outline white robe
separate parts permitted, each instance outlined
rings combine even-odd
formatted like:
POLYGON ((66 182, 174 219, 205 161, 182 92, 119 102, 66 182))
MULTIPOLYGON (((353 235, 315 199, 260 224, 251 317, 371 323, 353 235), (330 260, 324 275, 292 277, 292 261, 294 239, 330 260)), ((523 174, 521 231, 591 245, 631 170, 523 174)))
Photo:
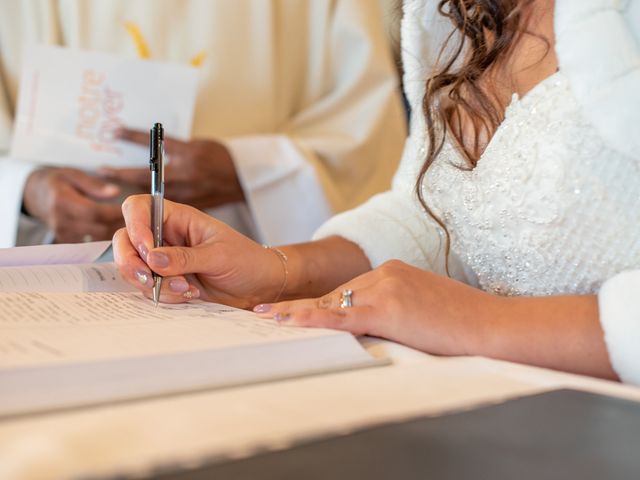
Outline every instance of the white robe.
MULTIPOLYGON (((184 63, 203 50, 205 55, 193 127, 193 137, 221 139, 233 155, 247 201, 214 210, 213 214, 262 242, 276 244, 306 241, 317 227, 334 213, 356 206, 375 193, 387 189, 407 135, 396 75, 377 3, 366 0, 318 0, 289 2, 257 0, 193 0, 185 3, 168 0, 51 1, 41 0, 8 0, 0 3, 0 153, 8 151, 23 46, 34 43, 47 43, 136 56, 135 46, 125 29, 125 21, 136 22, 150 48, 152 59, 184 63)), ((41 241, 45 229, 23 216, 18 230, 24 183, 34 166, 23 161, 0 159, 0 247, 41 241)))
MULTIPOLYGON (((559 71, 521 99, 515 97, 502 123, 476 167, 470 172, 450 167, 457 159, 448 142, 426 177, 427 198, 438 214, 442 212, 452 238, 451 276, 497 293, 536 295, 598 292, 601 322, 612 365, 622 380, 640 384, 640 271, 621 272, 640 268, 640 0, 556 0, 555 27, 559 71)), ((436 14, 437 0, 406 0, 402 30, 405 91, 412 107, 411 131, 392 189, 371 199, 361 207, 332 218, 315 233, 315 239, 337 234, 360 245, 374 267, 393 257, 437 273, 444 273, 443 233, 416 201, 415 184, 425 153, 425 125, 420 107, 425 85, 441 45, 452 28, 448 20, 436 14)))

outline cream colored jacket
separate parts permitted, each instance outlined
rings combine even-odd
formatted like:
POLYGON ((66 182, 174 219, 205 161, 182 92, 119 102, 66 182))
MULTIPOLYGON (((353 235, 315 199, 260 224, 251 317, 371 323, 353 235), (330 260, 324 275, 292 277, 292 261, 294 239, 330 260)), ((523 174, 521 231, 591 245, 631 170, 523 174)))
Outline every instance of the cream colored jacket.
MULTIPOLYGON (((272 244, 305 241, 319 225, 335 213, 356 206, 375 193, 387 189, 398 162, 406 134, 396 75, 377 3, 367 0, 190 0, 108 0, 6 0, 0 3, 0 153, 9 148, 23 46, 33 43, 45 43, 136 56, 136 49, 123 24, 128 21, 137 24, 149 47, 153 59, 186 64, 201 51, 205 53, 193 127, 193 137, 222 139, 232 152, 247 201, 217 209, 212 213, 261 241, 272 244)), ((43 238, 43 226, 22 222, 18 231, 24 181, 34 167, 22 161, 0 159, 0 247, 12 246, 18 237, 21 243, 36 243, 43 238)))

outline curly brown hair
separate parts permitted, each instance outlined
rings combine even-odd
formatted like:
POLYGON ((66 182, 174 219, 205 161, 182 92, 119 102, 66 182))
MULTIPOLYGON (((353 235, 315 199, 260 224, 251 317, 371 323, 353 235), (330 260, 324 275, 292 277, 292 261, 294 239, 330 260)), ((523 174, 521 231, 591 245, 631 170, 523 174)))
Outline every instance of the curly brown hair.
POLYGON ((438 13, 450 19, 455 28, 443 44, 437 63, 439 69, 427 80, 422 106, 426 122, 428 145, 425 159, 416 183, 416 192, 421 205, 445 232, 445 253, 447 274, 450 245, 450 235, 444 223, 427 204, 422 187, 426 174, 441 150, 448 131, 453 135, 470 169, 475 167, 481 154, 483 139, 490 138, 503 120, 505 106, 492 87, 496 70, 503 65, 523 30, 526 19, 524 8, 534 0, 441 0, 438 5, 438 13), (449 58, 441 58, 455 37, 456 43, 449 58), (470 134, 463 139, 462 132, 463 118, 470 127, 470 134), (459 67, 457 60, 466 50, 466 57, 459 67))

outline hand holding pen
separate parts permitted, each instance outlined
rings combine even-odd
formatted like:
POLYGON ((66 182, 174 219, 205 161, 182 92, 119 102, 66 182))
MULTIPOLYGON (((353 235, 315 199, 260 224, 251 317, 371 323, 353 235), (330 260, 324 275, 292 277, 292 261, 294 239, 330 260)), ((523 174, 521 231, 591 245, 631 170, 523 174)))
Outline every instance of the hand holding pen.
MULTIPOLYGON (((156 123, 150 131, 150 154, 151 188, 152 201, 151 210, 151 225, 154 241, 154 248, 161 247, 163 243, 164 180, 164 134, 162 124, 156 123)), ((153 300, 156 307, 159 300, 162 281, 162 277, 153 271, 153 300)))

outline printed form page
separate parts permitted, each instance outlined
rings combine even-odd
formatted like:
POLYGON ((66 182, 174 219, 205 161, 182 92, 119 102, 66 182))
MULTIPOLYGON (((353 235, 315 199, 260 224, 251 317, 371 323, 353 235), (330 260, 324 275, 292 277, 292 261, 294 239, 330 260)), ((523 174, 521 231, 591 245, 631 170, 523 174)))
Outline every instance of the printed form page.
POLYGON ((0 293, 0 333, 0 368, 6 368, 136 357, 209 349, 218 349, 290 340, 331 336, 348 334, 324 329, 304 329, 279 325, 276 321, 258 318, 254 313, 212 303, 201 302, 178 305, 160 304, 156 308, 151 300, 138 293, 87 293, 51 294, 18 292, 9 294, 0 293))
POLYGON ((353 336, 347 333, 323 329, 307 329, 283 326, 274 321, 258 318, 254 313, 212 303, 196 302, 180 305, 161 304, 157 307, 140 293, 0 293, 0 417, 158 395, 213 388, 218 388, 389 363, 372 357, 353 336))

